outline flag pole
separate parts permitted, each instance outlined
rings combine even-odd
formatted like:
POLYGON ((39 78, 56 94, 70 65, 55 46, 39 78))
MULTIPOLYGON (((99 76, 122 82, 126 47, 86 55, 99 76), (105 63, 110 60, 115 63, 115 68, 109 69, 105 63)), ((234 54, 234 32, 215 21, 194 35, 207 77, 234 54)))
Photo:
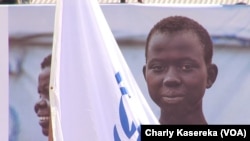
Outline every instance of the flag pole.
POLYGON ((49 88, 50 96, 51 118, 50 122, 49 135, 49 141, 63 141, 63 137, 61 125, 61 120, 60 101, 60 96, 59 98, 60 91, 58 86, 59 82, 58 77, 55 77, 59 75, 60 59, 61 36, 62 22, 62 15, 63 1, 61 0, 57 0, 56 3, 54 22, 53 42, 52 51, 51 69, 50 80, 50 90, 49 88))

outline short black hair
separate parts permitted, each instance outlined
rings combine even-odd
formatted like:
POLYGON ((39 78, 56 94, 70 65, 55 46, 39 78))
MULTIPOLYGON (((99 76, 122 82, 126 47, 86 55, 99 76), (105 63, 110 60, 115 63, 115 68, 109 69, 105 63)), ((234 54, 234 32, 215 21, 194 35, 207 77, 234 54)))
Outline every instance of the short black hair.
POLYGON ((51 60, 52 54, 50 54, 46 56, 41 63, 41 68, 43 69, 47 67, 51 67, 51 60))
POLYGON ((145 54, 146 60, 147 62, 147 58, 148 46, 149 42, 153 34, 157 32, 160 33, 173 33, 181 31, 190 31, 196 34, 198 37, 200 41, 204 46, 204 57, 206 64, 211 64, 212 60, 213 52, 213 44, 210 36, 207 30, 200 24, 194 20, 190 18, 182 16, 172 16, 164 18, 154 25, 152 29, 150 31, 147 37, 146 44, 145 54))

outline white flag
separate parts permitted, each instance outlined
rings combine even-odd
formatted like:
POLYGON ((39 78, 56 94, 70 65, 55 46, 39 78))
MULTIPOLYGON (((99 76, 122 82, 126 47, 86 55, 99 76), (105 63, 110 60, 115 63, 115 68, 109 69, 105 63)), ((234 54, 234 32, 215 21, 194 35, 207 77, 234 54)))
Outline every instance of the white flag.
POLYGON ((120 140, 125 141, 129 140, 136 141, 140 140, 140 124, 158 124, 158 121, 149 106, 139 88, 121 52, 102 12, 99 4, 97 0, 63 0, 57 1, 55 23, 54 38, 51 79, 51 101, 53 129, 53 136, 55 141, 118 141, 120 140))

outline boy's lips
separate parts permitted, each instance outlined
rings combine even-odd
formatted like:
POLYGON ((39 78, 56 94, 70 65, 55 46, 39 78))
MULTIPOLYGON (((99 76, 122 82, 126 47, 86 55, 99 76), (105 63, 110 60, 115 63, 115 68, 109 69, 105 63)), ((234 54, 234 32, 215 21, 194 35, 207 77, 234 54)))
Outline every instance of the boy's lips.
POLYGON ((39 116, 39 121, 49 121, 50 117, 51 116, 39 116))
POLYGON ((163 96, 164 103, 165 102, 172 104, 177 103, 183 100, 184 98, 184 96, 183 95, 180 95, 176 96, 163 96))
POLYGON ((39 116, 39 124, 43 127, 48 127, 50 119, 50 116, 39 116))

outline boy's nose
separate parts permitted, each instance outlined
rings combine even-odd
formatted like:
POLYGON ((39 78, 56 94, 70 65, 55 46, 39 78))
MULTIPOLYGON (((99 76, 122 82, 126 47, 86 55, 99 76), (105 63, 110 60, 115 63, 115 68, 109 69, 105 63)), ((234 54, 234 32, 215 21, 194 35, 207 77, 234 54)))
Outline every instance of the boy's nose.
POLYGON ((49 107, 49 101, 47 99, 43 98, 41 98, 35 105, 34 109, 37 114, 39 108, 44 108, 49 107))
POLYGON ((181 79, 180 81, 179 75, 177 71, 174 67, 169 67, 165 74, 163 82, 164 86, 169 87, 178 87, 181 83, 181 79))

